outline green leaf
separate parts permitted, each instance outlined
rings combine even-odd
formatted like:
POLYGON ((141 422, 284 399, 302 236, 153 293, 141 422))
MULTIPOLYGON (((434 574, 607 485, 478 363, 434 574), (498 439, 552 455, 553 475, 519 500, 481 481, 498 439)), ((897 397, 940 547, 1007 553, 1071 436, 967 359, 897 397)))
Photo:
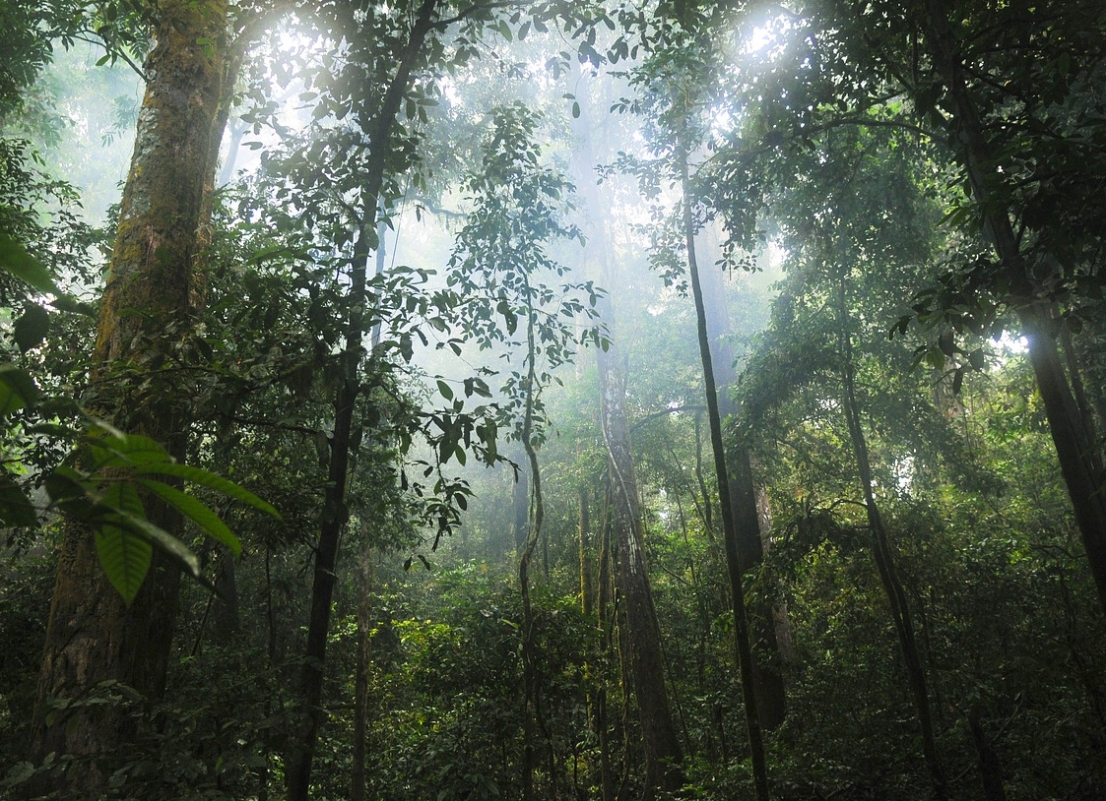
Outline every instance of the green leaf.
POLYGON ((0 526, 23 527, 30 528, 38 526, 38 518, 36 509, 21 488, 8 475, 0 475, 0 526))
POLYGON ((34 381, 28 372, 11 365, 0 366, 0 416, 8 415, 29 404, 33 404, 38 398, 38 389, 34 381))
POLYGON ((251 492, 224 478, 208 471, 190 466, 171 462, 169 463, 154 463, 136 466, 135 472, 139 475, 155 474, 170 475, 206 487, 243 502, 279 520, 281 516, 273 506, 251 492))
POLYGON ((117 522, 144 538, 160 549, 167 555, 179 563, 181 567, 194 577, 200 578, 200 569, 199 560, 191 550, 182 542, 144 517, 125 512, 116 512, 117 522))
POLYGON ((42 343, 45 339, 49 329, 49 313, 42 307, 32 303, 15 323, 13 329, 13 337, 21 352, 25 353, 42 343))
POLYGON ((451 388, 444 380, 438 379, 436 384, 441 395, 448 401, 453 399, 454 394, 451 388))
POLYGON ((113 429, 106 429, 98 423, 90 439, 90 443, 96 469, 103 469, 109 467, 137 467, 152 464, 171 463, 172 459, 164 447, 152 439, 141 435, 125 434, 113 429))
POLYGON ((96 529, 95 536, 95 547, 102 566, 109 581, 129 605, 136 595, 149 569, 152 557, 152 547, 147 540, 118 524, 125 517, 140 517, 145 520, 145 511, 135 487, 128 482, 120 481, 109 483, 100 499, 99 506, 111 512, 96 529))
POLYGON ((194 497, 160 481, 149 479, 141 479, 140 483, 159 496, 193 521, 210 536, 230 548, 235 557, 241 557, 241 543, 214 511, 194 497))
POLYGON ((95 533, 95 547, 102 567, 110 583, 120 594, 128 606, 133 602, 148 572, 152 558, 152 546, 146 539, 120 527, 112 525, 103 525, 95 533))
POLYGON ((40 292, 58 295, 62 294, 60 290, 55 283, 49 270, 36 259, 30 255, 20 243, 8 236, 0 236, 0 270, 9 274, 23 281, 40 292))

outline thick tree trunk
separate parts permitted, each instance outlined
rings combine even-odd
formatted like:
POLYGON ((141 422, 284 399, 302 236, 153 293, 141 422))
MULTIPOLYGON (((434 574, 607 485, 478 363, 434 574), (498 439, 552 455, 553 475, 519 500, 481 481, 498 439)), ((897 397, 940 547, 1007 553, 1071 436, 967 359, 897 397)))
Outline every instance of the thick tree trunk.
POLYGON ((608 349, 597 353, 600 381, 602 426, 608 454, 608 466, 611 489, 611 519, 617 540, 616 582, 628 630, 629 674, 640 718, 645 756, 645 799, 651 799, 656 790, 675 791, 683 784, 682 751, 668 701, 659 628, 648 579, 638 503, 638 497, 624 408, 622 384, 618 375, 618 351, 613 339, 613 320, 608 300, 601 302, 600 311, 613 340, 608 349))
POLYGON ((1001 269, 1009 284, 1028 342, 1029 356, 1044 406, 1064 480, 1070 496, 1102 610, 1106 611, 1106 499, 1103 468, 1097 446, 1083 424, 1081 413, 1063 368, 1045 300, 1038 299, 1010 221, 1009 210, 994 189, 1005 179, 998 171, 980 116, 964 76, 965 69, 955 48, 960 38, 949 22, 944 0, 926 0, 929 26, 928 43, 937 71, 946 85, 955 113, 953 124, 957 128, 975 204, 983 211, 984 226, 1000 260, 1001 269))
POLYGON ((348 517, 346 497, 356 407, 360 392, 360 373, 366 335, 372 332, 366 322, 368 255, 376 246, 376 209, 389 159, 395 120, 438 10, 438 0, 424 0, 375 117, 362 123, 368 132, 370 159, 361 197, 367 199, 365 217, 360 221, 356 249, 352 262, 345 349, 342 355, 343 376, 334 400, 335 418, 320 533, 316 550, 306 648, 300 681, 301 720, 290 737, 286 765, 289 801, 307 801, 317 733, 325 717, 322 701, 324 669, 339 540, 348 517))
MULTIPOLYGON (((148 390, 113 368, 135 369, 178 344, 186 334, 204 293, 195 265, 204 244, 205 189, 212 184, 224 99, 227 11, 225 0, 162 0, 156 11, 156 44, 144 65, 148 81, 137 125, 135 148, 124 193, 109 277, 104 293, 95 352, 94 393, 86 402, 124 431, 146 435, 166 445, 174 457, 183 457, 189 411, 169 386, 157 383, 148 390)), ((88 529, 67 523, 60 559, 38 689, 31 757, 38 762, 51 752, 76 758, 73 768, 48 787, 68 799, 97 798, 105 780, 104 768, 122 753, 130 728, 116 705, 82 705, 103 681, 120 682, 150 700, 164 690, 180 577, 178 570, 155 550, 153 568, 129 609, 103 576, 88 529), (65 699, 71 704, 65 713, 47 714, 51 699, 65 699)), ((147 500, 148 519, 172 533, 180 529, 177 515, 152 498, 147 500)))

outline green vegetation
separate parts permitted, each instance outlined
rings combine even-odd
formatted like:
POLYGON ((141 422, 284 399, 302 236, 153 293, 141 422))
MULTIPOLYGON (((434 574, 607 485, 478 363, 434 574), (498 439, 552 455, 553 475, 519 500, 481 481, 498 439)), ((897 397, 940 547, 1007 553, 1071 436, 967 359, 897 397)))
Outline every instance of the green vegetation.
POLYGON ((0 612, 0 799, 332 800, 593 799, 1092 801, 1106 797, 1106 331, 1103 327, 1106 20, 1099 3, 801 0, 792 3, 190 0, 0 3, 0 612))

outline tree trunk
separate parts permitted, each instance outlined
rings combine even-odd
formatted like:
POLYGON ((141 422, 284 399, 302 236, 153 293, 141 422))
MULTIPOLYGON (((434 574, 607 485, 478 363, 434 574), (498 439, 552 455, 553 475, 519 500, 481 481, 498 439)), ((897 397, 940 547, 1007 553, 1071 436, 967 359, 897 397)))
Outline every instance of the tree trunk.
POLYGON ((1015 301, 1023 304, 1017 310, 1028 341, 1029 356, 1045 410, 1063 476, 1072 502, 1102 610, 1106 612, 1106 504, 1101 459, 1097 446, 1084 427, 1081 413, 1065 374, 1045 302, 1036 297, 1037 290, 1028 274, 1006 204, 997 198, 993 187, 1005 178, 995 170, 995 161, 974 101, 964 77, 964 67, 954 47, 960 39, 949 22, 943 0, 925 0, 929 21, 929 46, 937 70, 946 85, 956 113, 953 122, 957 129, 975 204, 983 213, 984 227, 993 244, 1015 301))
POLYGON ((946 783, 938 759, 924 667, 918 650, 915 631, 906 595, 899 579, 889 539, 874 496, 873 482, 866 440, 861 425, 854 380, 851 340, 848 323, 844 275, 838 289, 840 354, 842 361, 842 380, 844 395, 844 411, 864 496, 867 517, 874 541, 874 557, 879 575, 888 600, 902 653, 922 738, 923 756, 930 774, 935 797, 942 800, 947 797, 946 783))
POLYGON ((360 392, 360 370, 365 336, 372 332, 366 323, 368 258, 376 243, 377 200, 381 193, 390 153, 395 120, 436 15, 438 0, 424 0, 376 115, 362 124, 368 133, 370 158, 361 195, 366 201, 352 261, 345 348, 342 357, 343 376, 334 401, 335 417, 320 533, 316 551, 306 649, 300 681, 301 720, 290 737, 286 766, 288 781, 288 801, 307 801, 317 733, 326 713, 321 706, 325 659, 339 539, 348 517, 345 499, 354 429, 354 414, 360 392))
POLYGON ((602 426, 608 454, 608 466, 611 491, 611 519, 617 539, 617 583, 628 629, 629 673, 640 717, 645 755, 645 799, 651 799, 655 790, 675 791, 683 784, 682 751, 669 705, 664 679, 664 665, 658 625, 647 574, 636 483, 624 410, 622 384, 618 375, 618 352, 613 340, 613 321, 609 300, 600 301, 601 314, 612 336, 610 348, 597 352, 601 393, 602 426))
MULTIPOLYGON (((667 695, 661 638, 647 573, 637 489, 623 399, 624 388, 614 334, 615 322, 610 296, 603 295, 596 306, 611 342, 606 350, 596 349, 600 389, 600 420, 608 457, 608 522, 616 539, 615 583, 626 625, 628 673, 641 724, 645 758, 644 799, 652 799, 656 790, 675 791, 683 784, 682 751, 667 695)), ((581 140, 573 152, 578 189, 592 215, 591 240, 599 250, 599 286, 612 286, 610 238, 593 174, 595 160, 591 131, 584 126, 593 119, 588 96, 581 92, 585 110, 577 127, 581 140)), ((604 780, 604 798, 610 797, 613 782, 604 780)), ((603 777, 610 774, 604 753, 603 777)))
POLYGON ((372 605, 373 564, 371 551, 366 549, 361 560, 361 574, 357 583, 359 599, 357 617, 357 651, 355 671, 352 757, 350 801, 366 801, 366 743, 369 700, 369 675, 371 660, 372 605))
MULTIPOLYGON (((753 659, 745 603, 734 511, 727 489, 729 485, 728 470, 721 425, 721 418, 705 310, 704 297, 695 251, 695 229, 686 150, 682 141, 677 141, 681 188, 683 197, 682 222, 689 275, 696 311, 697 331, 702 365, 714 461, 718 485, 723 534, 734 621, 735 650, 739 669, 756 796, 759 801, 769 801, 770 796, 753 667, 753 659)), ((754 524, 758 525, 753 501, 754 524)))
MULTIPOLYGON (((720 417, 724 420, 738 413, 731 391, 736 378, 735 357, 729 338, 731 330, 720 268, 698 272, 703 292, 707 331, 710 343, 720 417)), ((764 729, 770 731, 782 724, 786 709, 786 693, 782 673, 772 664, 780 662, 775 629, 775 613, 770 602, 764 599, 750 623, 755 646, 769 659, 758 658, 756 648, 752 654, 752 671, 760 721, 764 729)), ((736 531, 738 563, 743 575, 760 565, 764 555, 756 490, 754 485, 749 453, 743 444, 728 449, 727 462, 729 470, 728 490, 736 531)))
MULTIPOLYGON (((177 459, 184 455, 189 411, 171 387, 156 382, 149 390, 131 377, 125 383, 112 369, 138 370, 185 338, 204 295, 195 264, 205 243, 205 189, 213 183, 224 93, 227 15, 226 0, 164 0, 157 6, 156 43, 144 66, 148 81, 137 125, 135 148, 121 206, 119 226, 102 303, 94 359, 95 396, 85 402, 124 431, 143 434, 164 444, 177 459)), ((50 753, 75 757, 73 769, 46 787, 69 799, 98 798, 108 764, 122 754, 130 730, 122 710, 114 705, 81 706, 104 681, 120 682, 147 699, 156 698, 164 689, 181 575, 157 549, 146 581, 129 609, 103 576, 88 529, 66 523, 37 694, 32 756, 37 763, 50 753), (51 699, 66 699, 72 704, 64 714, 47 712, 51 699)), ((178 515, 151 497, 146 502, 148 519, 173 534, 181 529, 178 515)))

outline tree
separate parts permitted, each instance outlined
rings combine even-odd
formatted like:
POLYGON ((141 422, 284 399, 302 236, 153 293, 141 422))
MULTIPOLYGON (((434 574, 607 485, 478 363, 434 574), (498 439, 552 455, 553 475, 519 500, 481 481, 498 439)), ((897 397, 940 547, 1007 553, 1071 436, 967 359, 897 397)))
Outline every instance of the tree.
MULTIPOLYGON (((167 443, 171 456, 182 457, 187 437, 188 413, 171 385, 158 375, 164 365, 186 364, 195 345, 190 325, 202 303, 203 287, 199 268, 204 239, 205 188, 211 185, 226 101, 227 7, 222 0, 197 3, 172 0, 159 5, 155 20, 156 43, 144 66, 149 79, 138 128, 135 152, 122 203, 109 280, 101 306, 95 353, 95 395, 85 400, 122 430, 167 443)), ((107 776, 98 761, 116 754, 126 741, 127 722, 120 709, 103 712, 89 705, 102 681, 120 685, 144 698, 156 698, 164 686, 180 578, 179 568, 165 552, 138 545, 137 538, 116 537, 118 546, 137 549, 151 564, 149 578, 130 605, 108 584, 96 554, 106 543, 94 541, 85 525, 69 523, 66 530, 52 606, 36 706, 33 756, 40 763, 51 753, 78 761, 50 784, 73 797, 97 798, 107 776)), ((181 520, 174 506, 151 497, 146 505, 149 520, 166 531, 178 532, 181 520)))
MULTIPOLYGON (((639 495, 626 409, 627 378, 622 367, 613 298, 605 292, 596 305, 605 330, 605 343, 596 353, 600 418, 605 453, 609 525, 615 540, 615 584, 627 630, 629 677, 640 721, 645 762, 643 798, 652 798, 657 791, 674 792, 684 784, 683 754, 665 683, 666 668, 660 630, 651 590, 639 495)), ((598 284, 613 287, 619 284, 610 214, 604 213, 605 200, 597 188, 593 172, 597 161, 594 128, 598 125, 593 108, 599 104, 593 97, 584 96, 580 107, 588 110, 576 127, 580 132, 576 152, 581 189, 589 214, 590 251, 594 253, 598 284)))

